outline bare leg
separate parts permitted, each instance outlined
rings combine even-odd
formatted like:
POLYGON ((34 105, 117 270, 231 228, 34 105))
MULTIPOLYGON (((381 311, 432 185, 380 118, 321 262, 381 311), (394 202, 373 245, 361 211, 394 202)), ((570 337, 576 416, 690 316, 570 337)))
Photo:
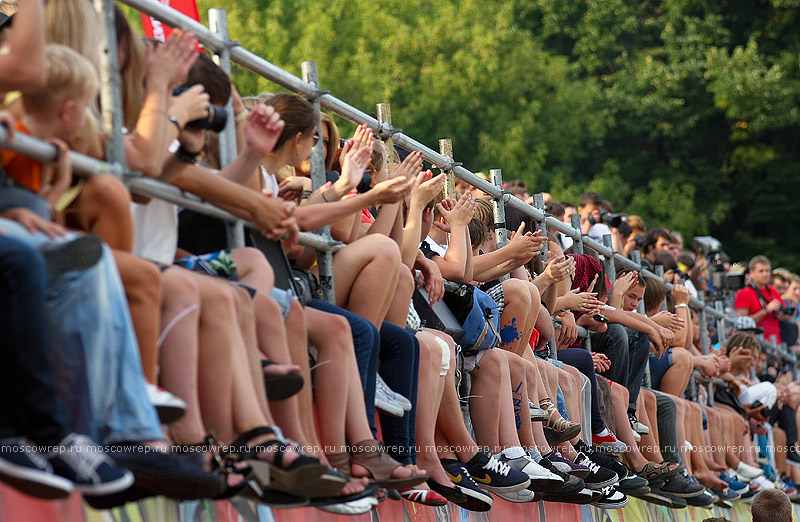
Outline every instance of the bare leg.
POLYGON ((532 425, 529 412, 528 403, 527 383, 526 380, 527 366, 532 364, 524 360, 516 354, 504 350, 503 353, 507 358, 510 371, 513 413, 517 432, 517 437, 522 446, 526 448, 532 447, 536 445, 532 431, 532 425))
POLYGON ((504 298, 504 309, 500 317, 500 330, 501 342, 499 347, 517 353, 521 345, 528 314, 531 308, 531 295, 527 288, 527 282, 513 278, 502 282, 504 298))
MULTIPOLYGON (((628 421, 617 422, 616 431, 617 437, 628 446, 629 450, 625 454, 626 459, 634 469, 639 470, 643 468, 648 462, 648 461, 640 452, 634 438, 633 431, 628 421)), ((629 401, 629 391, 623 386, 612 382, 611 388, 612 392, 612 405, 615 413, 615 417, 621 419, 627 419, 627 412, 629 401)))
POLYGON ((507 363, 505 357, 497 350, 485 350, 481 359, 475 370, 471 373, 472 379, 471 397, 469 401, 470 407, 470 413, 477 443, 494 451, 503 450, 500 446, 500 411, 503 392, 507 392, 506 397, 510 397, 511 387, 508 377, 507 363))
POLYGON ((417 462, 436 482, 450 486, 451 483, 437 456, 434 437, 435 424, 441 400, 439 381, 441 380, 439 375, 442 361, 442 350, 437 340, 430 334, 424 331, 420 331, 416 334, 420 344, 419 379, 418 384, 418 396, 425 399, 417 401, 416 422, 417 462))
POLYGON ((131 252, 133 245, 133 227, 130 209, 131 200, 129 191, 120 180, 109 174, 101 174, 87 179, 84 186, 76 200, 65 210, 65 215, 68 226, 96 234, 113 249, 131 252))
POLYGON ((397 326, 404 327, 406 326, 410 304, 415 287, 415 283, 410 271, 403 265, 399 267, 398 279, 395 290, 391 295, 390 300, 387 304, 387 310, 385 314, 385 320, 397 326))
POLYGON ((662 392, 679 397, 683 395, 690 378, 693 368, 693 364, 691 356, 688 351, 682 348, 673 348, 673 364, 667 371, 662 379, 660 386, 662 392))

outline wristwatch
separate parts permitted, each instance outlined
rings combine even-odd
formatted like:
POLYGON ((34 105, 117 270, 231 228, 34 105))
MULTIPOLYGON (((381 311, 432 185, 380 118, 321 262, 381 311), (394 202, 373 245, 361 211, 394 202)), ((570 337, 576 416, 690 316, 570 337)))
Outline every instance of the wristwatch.
POLYGON ((175 125, 177 129, 179 134, 182 132, 183 128, 177 118, 173 115, 169 114, 167 117, 170 122, 175 125))

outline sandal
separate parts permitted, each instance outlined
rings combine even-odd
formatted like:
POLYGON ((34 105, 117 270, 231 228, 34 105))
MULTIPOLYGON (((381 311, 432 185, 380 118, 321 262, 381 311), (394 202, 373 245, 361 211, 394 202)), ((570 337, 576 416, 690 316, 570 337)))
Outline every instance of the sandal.
POLYGON ((352 463, 364 467, 371 475, 370 483, 389 488, 400 490, 412 487, 429 479, 429 475, 418 474, 414 469, 411 476, 406 478, 392 478, 393 470, 403 466, 396 461, 383 451, 379 441, 372 439, 368 439, 352 445, 352 463))
POLYGON ((569 440, 573 438, 579 434, 581 430, 581 424, 563 418, 558 411, 555 405, 548 399, 545 399, 540 402, 540 407, 548 413, 548 418, 543 425, 544 431, 548 444, 555 444, 569 440))
MULTIPOLYGON (((264 375, 264 381, 268 400, 284 400, 298 393, 302 388, 304 384, 304 380, 301 375, 294 373, 272 376, 264 375)), ((261 363, 262 370, 267 367, 278 363, 268 360, 262 360, 261 363)))
POLYGON ((649 481, 662 480, 668 478, 677 473, 681 468, 680 464, 671 464, 666 462, 660 463, 650 461, 636 474, 649 481))
POLYGON ((305 455, 299 451, 296 459, 287 465, 283 463, 285 452, 292 447, 283 440, 280 430, 276 427, 259 427, 242 434, 230 447, 231 458, 247 461, 252 469, 252 476, 262 490, 275 490, 300 497, 328 497, 339 493, 347 482, 347 478, 340 473, 327 467, 316 458, 305 455), (266 441, 255 446, 249 444, 252 439, 265 435, 275 435, 274 439, 266 441), (269 462, 259 457, 260 454, 273 447, 274 462, 269 462))
POLYGON ((219 475, 221 484, 219 494, 210 497, 215 500, 227 499, 241 493, 247 487, 252 468, 248 466, 237 467, 235 459, 222 456, 220 452, 222 446, 213 433, 206 436, 202 442, 191 444, 173 444, 173 452, 183 454, 195 454, 203 458, 202 467, 206 465, 204 453, 209 453, 211 457, 211 471, 219 475), (232 473, 243 477, 242 483, 232 486, 228 484, 228 477, 232 473))

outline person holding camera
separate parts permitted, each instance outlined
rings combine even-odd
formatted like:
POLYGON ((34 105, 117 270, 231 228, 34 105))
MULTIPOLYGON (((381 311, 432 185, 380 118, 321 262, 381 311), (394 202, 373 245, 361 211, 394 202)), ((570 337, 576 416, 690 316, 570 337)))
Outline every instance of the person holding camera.
POLYGON ((754 320, 759 328, 763 329, 765 338, 769 340, 774 337, 781 340, 781 321, 788 321, 793 313, 783 300, 777 290, 769 284, 771 273, 771 264, 767 256, 759 255, 752 258, 748 265, 750 284, 736 294, 734 304, 737 316, 749 316, 754 320))

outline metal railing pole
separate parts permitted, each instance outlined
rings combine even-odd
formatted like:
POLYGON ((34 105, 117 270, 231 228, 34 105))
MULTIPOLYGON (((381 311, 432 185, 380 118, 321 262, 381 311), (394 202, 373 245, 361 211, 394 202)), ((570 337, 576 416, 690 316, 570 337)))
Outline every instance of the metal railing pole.
POLYGON ((724 317, 717 317, 717 331, 718 341, 721 347, 725 344, 727 338, 725 321, 724 316, 724 304, 720 301, 715 301, 714 305, 717 312, 724 317))
MULTIPOLYGON (((455 176, 453 170, 449 168, 443 168, 446 178, 444 190, 444 197, 447 199, 451 199, 456 197, 455 181, 455 176)), ((440 154, 445 157, 451 162, 453 161, 453 153, 452 140, 448 138, 439 140, 439 146, 440 154)))
MULTIPOLYGON (((540 210, 544 213, 544 208, 543 193, 538 193, 533 195, 533 207, 540 210)), ((539 259, 542 266, 547 262, 548 243, 544 242, 539 253, 539 259)), ((547 232, 546 219, 539 220, 536 220, 537 230, 541 231, 541 237, 547 237, 547 232)))
MULTIPOLYGON (((709 352, 708 327, 707 322, 708 316, 706 308, 704 307, 699 310, 699 319, 700 337, 701 351, 703 355, 707 355, 709 352)), ((704 302, 705 298, 703 291, 698 291, 698 299, 704 302)))
MULTIPOLYGON (((616 273, 614 257, 612 256, 604 256, 605 271, 608 278, 612 286, 615 282, 615 277, 616 273)), ((608 248, 613 250, 613 240, 611 234, 604 234, 602 240, 604 245, 608 248)))
MULTIPOLYGON (((322 140, 322 124, 319 118, 320 106, 316 62, 306 61, 301 64, 303 79, 314 87, 316 94, 310 98, 319 122, 316 131, 320 137, 312 148, 310 155, 310 161, 312 185, 314 191, 326 183, 325 176, 324 152, 322 140)), ((320 285, 325 301, 335 304, 335 294, 333 274, 332 254, 328 252, 317 252, 317 257, 320 285)), ((316 232, 326 238, 330 238, 330 225, 319 228, 316 232)))
POLYGON ((94 0, 94 6, 105 27, 105 38, 102 44, 100 76, 101 76, 101 90, 100 94, 104 126, 109 131, 106 137, 106 159, 110 162, 115 162, 125 166, 126 158, 124 144, 124 138, 122 134, 123 116, 120 86, 120 80, 115 17, 112 0, 94 0))
POLYGON ((570 225, 578 235, 577 238, 573 235, 573 253, 578 254, 583 254, 584 252, 583 238, 581 233, 581 229, 580 216, 576 214, 573 214, 570 219, 571 219, 570 225))
MULTIPOLYGON (((663 265, 656 265, 654 268, 656 276, 664 283, 664 269, 663 265)), ((661 304, 660 303, 659 311, 667 310, 667 301, 665 297, 661 304)))
MULTIPOLYGON (((507 243, 507 230, 504 203, 504 194, 501 193, 499 197, 492 199, 494 221, 493 226, 493 232, 495 239, 496 248, 503 248, 507 243)), ((501 169, 490 169, 490 178, 493 184, 502 192, 503 188, 502 173, 501 169)))

